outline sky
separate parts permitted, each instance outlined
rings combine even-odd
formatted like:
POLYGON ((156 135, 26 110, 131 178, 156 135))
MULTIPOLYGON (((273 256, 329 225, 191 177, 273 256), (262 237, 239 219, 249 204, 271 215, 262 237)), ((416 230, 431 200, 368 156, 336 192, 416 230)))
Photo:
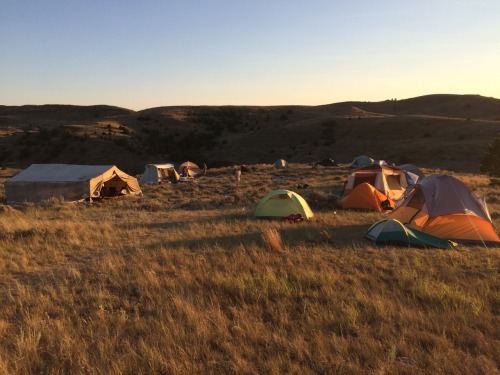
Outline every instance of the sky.
POLYGON ((317 105, 348 101, 377 101, 408 98, 430 94, 474 94, 500 98, 500 0, 233 0, 84 0, 0 0, 0 105, 51 104, 93 105, 106 104, 137 110, 162 106, 185 105, 317 105))

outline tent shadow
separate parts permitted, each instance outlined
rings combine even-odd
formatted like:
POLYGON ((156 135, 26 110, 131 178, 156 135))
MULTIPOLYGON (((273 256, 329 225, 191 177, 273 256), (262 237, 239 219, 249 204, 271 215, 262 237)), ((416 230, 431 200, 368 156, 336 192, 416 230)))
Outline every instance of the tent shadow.
POLYGON ((329 244, 336 248, 346 245, 366 244, 364 236, 370 225, 362 224, 357 225, 341 226, 334 227, 332 226, 321 225, 313 227, 305 226, 301 226, 299 222, 298 224, 291 224, 289 228, 279 229, 284 243, 291 246, 295 244, 302 245, 306 245, 329 244))
MULTIPOLYGON (((197 224, 211 222, 209 223, 216 224, 225 222, 246 220, 252 218, 252 216, 247 214, 237 215, 233 213, 227 214, 220 214, 215 217, 211 217, 201 216, 196 219, 189 218, 189 221, 181 220, 160 222, 154 223, 138 223, 133 226, 138 228, 149 229, 167 229, 184 228, 188 225, 193 224, 197 224)), ((127 228, 129 224, 123 224, 121 228, 127 228)))
MULTIPOLYGON (((340 227, 333 227, 324 225, 312 226, 304 222, 298 223, 284 224, 280 221, 269 220, 269 224, 262 228, 262 230, 255 230, 252 232, 231 234, 231 232, 222 236, 207 236, 203 235, 195 238, 170 239, 162 236, 161 241, 150 244, 151 249, 156 248, 160 245, 167 248, 188 248, 192 250, 197 250, 202 248, 219 247, 229 250, 237 246, 252 246, 265 247, 265 243, 262 237, 263 229, 267 227, 276 228, 280 235, 284 246, 291 248, 298 246, 311 247, 321 245, 333 246, 331 248, 340 248, 344 246, 349 246, 366 245, 367 241, 364 236, 370 225, 355 225, 340 227)), ((157 229, 165 229, 170 230, 185 226, 186 222, 176 221, 177 222, 155 223, 143 225, 144 228, 157 229)), ((216 223, 225 220, 221 218, 212 222, 216 223)), ((196 222, 201 222, 206 221, 206 219, 201 219, 196 222)))
POLYGON ((254 233, 228 235, 221 237, 214 236, 210 237, 196 238, 192 239, 188 238, 179 240, 169 240, 167 239, 162 241, 162 246, 168 248, 187 248, 193 250, 197 250, 203 248, 211 248, 220 247, 228 250, 240 245, 250 246, 262 243, 261 233, 256 232, 254 233))

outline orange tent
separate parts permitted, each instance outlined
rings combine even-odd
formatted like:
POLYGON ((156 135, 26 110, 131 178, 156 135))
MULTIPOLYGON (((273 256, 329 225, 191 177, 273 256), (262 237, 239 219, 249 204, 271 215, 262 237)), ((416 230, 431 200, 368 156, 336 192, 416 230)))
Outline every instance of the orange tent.
POLYGON ((371 185, 380 192, 392 200, 396 200, 399 199, 409 185, 418 180, 418 176, 414 175, 410 183, 408 179, 408 174, 404 170, 386 165, 373 164, 375 165, 372 165, 356 169, 350 175, 345 186, 344 193, 346 195, 350 194, 357 186, 365 182, 371 185))
POLYGON ((494 229, 484 200, 476 195, 466 185, 456 178, 442 174, 429 176, 411 188, 405 193, 405 197, 389 217, 400 221, 414 228, 436 236, 462 242, 467 242, 500 245, 500 239, 494 229))
POLYGON ((370 209, 382 212, 386 210, 394 208, 394 202, 385 195, 377 190, 371 184, 364 182, 357 186, 347 195, 342 198, 338 203, 343 208, 351 208, 370 209))

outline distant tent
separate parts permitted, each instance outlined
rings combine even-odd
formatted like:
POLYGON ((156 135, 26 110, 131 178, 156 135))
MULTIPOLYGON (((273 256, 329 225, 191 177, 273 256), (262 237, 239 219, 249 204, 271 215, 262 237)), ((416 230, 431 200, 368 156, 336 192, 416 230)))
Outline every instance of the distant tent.
POLYGON ((279 169, 285 169, 289 167, 287 162, 283 159, 279 159, 273 164, 274 168, 279 169))
POLYGON ((371 165, 375 162, 374 159, 364 155, 363 155, 356 157, 351 164, 350 168, 358 168, 367 166, 371 165))
POLYGON ((327 158, 327 159, 318 160, 318 161, 314 163, 314 166, 338 166, 338 165, 334 159, 327 158))
POLYGON ((443 174, 435 174, 427 177, 406 191, 404 199, 400 200, 397 208, 391 213, 390 218, 395 219, 411 227, 436 236, 461 242, 481 243, 485 245, 492 244, 500 247, 500 240, 494 229, 484 200, 476 195, 461 181, 451 176, 443 174))
POLYGON ((192 162, 188 161, 186 161, 180 165, 178 169, 178 173, 182 176, 184 172, 190 177, 195 177, 199 175, 203 174, 203 171, 199 166, 192 162))
POLYGON ((373 160, 375 161, 371 164, 374 164, 382 166, 390 166, 392 165, 387 162, 388 161, 382 160, 373 160))
POLYGON ((403 246, 429 247, 447 249, 452 249, 458 245, 451 241, 425 233, 415 229, 407 227, 397 220, 391 219, 384 219, 372 225, 366 233, 367 238, 379 244, 403 246))
POLYGON ((81 165, 59 164, 32 164, 31 166, 5 182, 5 190, 8 203, 37 202, 47 199, 61 197, 67 201, 77 201, 89 198, 129 194, 140 194, 141 190, 136 178, 128 175, 113 165, 81 165))
POLYGON ((267 194, 258 204, 255 211, 254 216, 259 217, 278 217, 282 218, 294 214, 300 214, 303 218, 308 219, 312 218, 313 214, 307 202, 298 194, 292 191, 286 190, 276 190, 267 194))
POLYGON ((145 167, 145 171, 139 182, 140 186, 147 183, 158 183, 163 181, 167 181, 176 182, 179 180, 179 175, 176 171, 174 165, 170 163, 166 164, 147 164, 145 167))
POLYGON ((419 181, 423 180, 424 177, 425 179, 425 175, 416 165, 412 164, 402 164, 404 165, 400 165, 397 167, 408 172, 410 172, 418 176, 419 177, 419 181))
POLYGON ((354 208, 374 210, 381 212, 393 209, 395 206, 394 202, 367 182, 365 182, 356 186, 350 193, 339 200, 338 203, 341 208, 354 208))

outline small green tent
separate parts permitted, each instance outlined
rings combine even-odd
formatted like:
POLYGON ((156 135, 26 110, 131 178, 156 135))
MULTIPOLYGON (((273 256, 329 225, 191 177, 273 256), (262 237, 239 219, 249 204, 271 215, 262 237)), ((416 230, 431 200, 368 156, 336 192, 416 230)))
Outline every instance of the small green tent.
POLYGON ((257 206, 254 216, 259 217, 285 217, 294 214, 299 214, 307 220, 314 216, 308 204, 300 195, 292 191, 279 189, 281 190, 276 190, 269 193, 263 198, 261 200, 257 206))
POLYGON ((371 226, 368 230, 366 237, 378 244, 382 244, 406 246, 426 247, 430 247, 446 249, 453 249, 457 244, 452 241, 428 234, 406 226, 399 221, 394 219, 385 219, 379 221, 371 226))
POLYGON ((371 165, 375 163, 374 159, 364 155, 360 155, 362 156, 357 156, 352 162, 350 166, 350 168, 358 168, 367 166, 371 165))

